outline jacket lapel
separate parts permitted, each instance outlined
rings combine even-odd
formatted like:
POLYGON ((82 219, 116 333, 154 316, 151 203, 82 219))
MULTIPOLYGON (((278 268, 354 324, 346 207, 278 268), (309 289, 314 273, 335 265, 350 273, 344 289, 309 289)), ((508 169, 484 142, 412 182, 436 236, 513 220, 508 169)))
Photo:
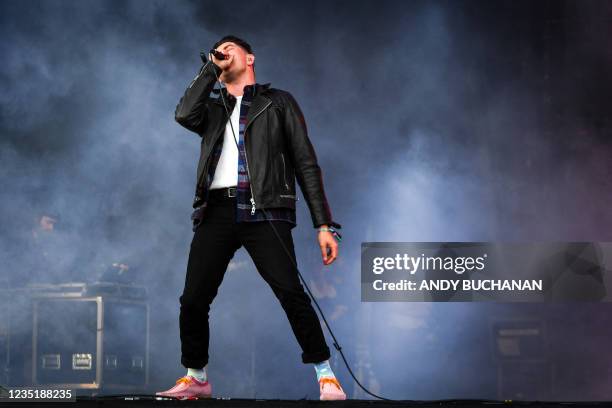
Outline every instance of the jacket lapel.
POLYGON ((247 119, 245 127, 245 131, 253 121, 255 119, 268 107, 272 104, 272 100, 262 94, 258 94, 252 102, 247 115, 247 119))
MULTIPOLYGON (((253 120, 254 120, 268 107, 272 104, 272 100, 265 95, 267 90, 270 86, 270 83, 261 85, 257 84, 255 96, 252 102, 247 115, 247 120, 245 130, 249 127, 253 120)), ((226 102, 229 100, 227 91, 224 86, 221 90, 215 89, 212 93, 219 94, 222 92, 225 98, 226 102)), ((223 106, 223 100, 221 94, 213 101, 217 104, 223 106)))

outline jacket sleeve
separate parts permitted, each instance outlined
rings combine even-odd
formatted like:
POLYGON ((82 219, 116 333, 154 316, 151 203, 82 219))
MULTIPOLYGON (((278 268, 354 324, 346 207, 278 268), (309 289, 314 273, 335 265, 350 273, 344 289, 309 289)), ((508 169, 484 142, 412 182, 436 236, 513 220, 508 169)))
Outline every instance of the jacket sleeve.
POLYGON ((298 104, 291 94, 285 93, 286 100, 284 110, 284 129, 289 143, 289 147, 295 169, 296 177, 309 208, 311 215, 314 228, 326 224, 339 229, 341 228, 340 224, 333 222, 331 212, 324 191, 322 176, 322 172, 318 164, 315 152, 307 133, 307 129, 304 117, 298 104))
POLYGON ((212 62, 210 62, 201 66, 200 70, 187 89, 177 105, 175 112, 175 120, 185 128, 201 135, 204 129, 206 124, 209 96, 214 86, 216 79, 215 70, 219 76, 222 70, 212 62))

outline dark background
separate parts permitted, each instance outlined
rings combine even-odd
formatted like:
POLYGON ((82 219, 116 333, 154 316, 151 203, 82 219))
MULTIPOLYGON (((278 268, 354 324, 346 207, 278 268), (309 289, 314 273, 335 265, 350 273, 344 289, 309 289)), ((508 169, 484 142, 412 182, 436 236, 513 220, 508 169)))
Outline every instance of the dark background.
MULTIPOLYGON (((65 265, 65 280, 93 281, 114 261, 129 263, 131 279, 147 286, 152 299, 152 341, 151 391, 168 388, 184 371, 179 362, 178 310, 191 234, 189 218, 200 139, 173 122, 174 106, 200 67, 199 53, 230 32, 249 40, 256 54, 257 81, 290 91, 300 103, 322 168, 326 191, 335 220, 344 226, 340 260, 322 274, 316 238, 306 206, 301 199, 294 236, 301 269, 308 280, 326 280, 337 287, 337 297, 326 300, 326 313, 341 305, 348 312, 332 321, 346 353, 369 379, 366 384, 388 397, 405 399, 504 398, 499 390, 500 366, 493 357, 491 323, 501 316, 543 318, 550 326, 545 339, 550 366, 530 368, 544 383, 522 394, 526 398, 571 399, 612 399, 609 304, 535 305, 359 303, 359 248, 361 241, 604 241, 612 239, 612 154, 610 112, 612 89, 612 3, 603 1, 257 1, 224 3, 208 1, 5 1, 0 2, 1 101, 0 122, 0 221, 1 281, 9 283, 37 279, 26 266, 32 253, 28 246, 34 217, 45 210, 61 214, 56 231, 64 243, 55 248, 65 265)), ((282 310, 242 249, 232 263, 213 307, 210 376, 217 393, 234 397, 319 398, 312 367, 301 364, 299 350, 282 310)), ((350 397, 359 397, 343 367, 335 369, 350 397)))

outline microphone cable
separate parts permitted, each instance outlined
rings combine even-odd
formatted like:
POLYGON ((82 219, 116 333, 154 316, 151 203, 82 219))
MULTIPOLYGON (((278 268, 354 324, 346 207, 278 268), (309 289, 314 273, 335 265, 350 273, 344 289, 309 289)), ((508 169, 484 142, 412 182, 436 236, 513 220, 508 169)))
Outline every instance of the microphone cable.
MULTIPOLYGON (((296 262, 287 248, 280 235, 264 209, 260 208, 264 217, 272 228, 283 249, 291 261, 306 289, 308 294, 313 301, 325 325, 333 340, 333 345, 339 353, 348 371, 353 379, 362 390, 368 394, 376 398, 387 401, 400 402, 400 400, 389 399, 378 395, 370 391, 361 384, 354 374, 343 352, 341 347, 322 310, 315 298, 298 268, 296 262)), ((220 93, 223 104, 230 126, 236 146, 239 152, 239 148, 234 128, 232 123, 231 116, 222 90, 224 88, 215 69, 213 68, 217 82, 222 91, 220 93)), ((248 161, 247 164, 247 173, 250 177, 248 170, 248 161)), ((211 63, 210 59, 207 64, 211 63)))

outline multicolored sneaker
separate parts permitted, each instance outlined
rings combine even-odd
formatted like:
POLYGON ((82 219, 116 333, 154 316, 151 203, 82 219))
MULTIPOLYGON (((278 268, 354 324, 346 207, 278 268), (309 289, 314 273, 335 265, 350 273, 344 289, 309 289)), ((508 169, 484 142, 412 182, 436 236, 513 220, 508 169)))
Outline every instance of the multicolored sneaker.
POLYGON ((343 390, 338 381, 335 377, 323 377, 319 379, 320 391, 320 400, 346 400, 346 395, 343 390))
POLYGON ((157 396, 176 398, 180 400, 190 400, 202 398, 210 398, 212 395, 212 389, 211 385, 208 381, 202 382, 192 376, 185 376, 178 379, 175 386, 166 391, 156 393, 157 396))

